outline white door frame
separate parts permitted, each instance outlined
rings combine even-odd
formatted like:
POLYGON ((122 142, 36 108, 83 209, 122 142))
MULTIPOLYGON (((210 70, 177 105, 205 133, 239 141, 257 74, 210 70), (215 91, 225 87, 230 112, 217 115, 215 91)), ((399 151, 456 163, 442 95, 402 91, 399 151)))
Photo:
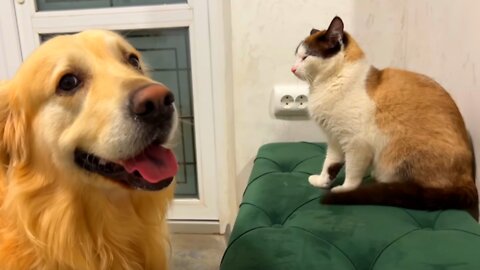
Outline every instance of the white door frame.
POLYGON ((231 0, 208 0, 209 4, 210 37, 211 41, 212 73, 213 103, 215 127, 217 166, 218 190, 218 200, 220 219, 220 232, 225 233, 228 228, 228 225, 232 226, 235 220, 238 209, 237 201, 235 159, 235 149, 233 103, 233 82, 231 36, 231 0))
MULTIPOLYGON (((199 199, 175 199, 173 206, 169 214, 169 220, 201 220, 211 222, 219 222, 219 196, 217 187, 220 179, 222 168, 217 167, 218 161, 223 159, 218 156, 216 141, 222 126, 217 126, 218 120, 215 115, 213 103, 215 99, 212 80, 212 73, 208 2, 204 0, 188 0, 188 4, 176 4, 159 6, 104 8, 62 11, 53 11, 35 12, 35 1, 26 1, 22 4, 15 0, 15 8, 18 24, 18 33, 24 60, 40 43, 39 34, 60 33, 78 31, 89 28, 99 28, 117 30, 155 28, 189 27, 193 93, 197 163, 199 199), (117 16, 122 13, 129 16, 117 16)), ((3 10, 4 2, 0 6, 3 10)))

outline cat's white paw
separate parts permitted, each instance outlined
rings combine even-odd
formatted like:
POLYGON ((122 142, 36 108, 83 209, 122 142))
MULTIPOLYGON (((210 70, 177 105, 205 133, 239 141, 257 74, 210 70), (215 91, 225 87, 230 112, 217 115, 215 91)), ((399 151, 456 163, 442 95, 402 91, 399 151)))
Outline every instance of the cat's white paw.
POLYGON ((332 188, 331 191, 332 192, 337 193, 350 191, 355 189, 358 187, 355 185, 348 185, 342 184, 344 185, 337 186, 332 188))
POLYGON ((308 180, 310 184, 316 187, 324 188, 328 188, 330 186, 331 182, 331 181, 328 176, 329 175, 322 174, 320 175, 313 175, 309 176, 308 180))

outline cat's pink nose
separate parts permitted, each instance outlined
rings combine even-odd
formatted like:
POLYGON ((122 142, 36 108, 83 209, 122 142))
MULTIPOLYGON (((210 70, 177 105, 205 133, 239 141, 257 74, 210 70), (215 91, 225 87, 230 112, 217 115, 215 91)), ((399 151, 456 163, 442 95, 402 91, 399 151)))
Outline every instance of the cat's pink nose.
POLYGON ((291 72, 293 73, 297 72, 295 71, 297 70, 295 66, 292 66, 291 68, 291 72))

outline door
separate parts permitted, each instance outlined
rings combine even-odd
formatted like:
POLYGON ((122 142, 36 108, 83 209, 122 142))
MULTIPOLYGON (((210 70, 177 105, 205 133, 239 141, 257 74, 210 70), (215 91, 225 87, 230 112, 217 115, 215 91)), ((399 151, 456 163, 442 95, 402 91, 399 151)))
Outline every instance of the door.
POLYGON ((151 70, 152 76, 157 80, 164 83, 174 92, 180 117, 178 145, 174 150, 177 156, 180 170, 176 177, 177 185, 175 200, 169 216, 170 220, 197 220, 218 221, 218 214, 216 182, 215 129, 214 124, 209 31, 208 24, 208 2, 204 0, 37 0, 33 1, 15 0, 15 8, 22 55, 23 60, 45 40, 61 33, 73 33, 92 28, 108 29, 117 31, 127 38, 143 55, 151 70))

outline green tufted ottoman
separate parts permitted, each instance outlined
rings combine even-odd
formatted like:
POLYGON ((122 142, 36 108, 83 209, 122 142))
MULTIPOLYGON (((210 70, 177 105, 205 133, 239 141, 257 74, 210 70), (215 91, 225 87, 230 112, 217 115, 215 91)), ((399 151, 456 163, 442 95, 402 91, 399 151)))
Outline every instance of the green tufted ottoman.
MULTIPOLYGON (((417 211, 390 207, 368 206, 329 206, 320 204, 319 199, 326 191, 311 187, 307 180, 309 174, 319 173, 325 154, 326 144, 300 143, 279 143, 264 145, 259 151, 229 242, 221 263, 221 270, 340 270, 344 269, 413 270, 422 269, 455 270, 480 270, 480 225, 465 212, 455 210, 431 212, 417 211)), ((340 184, 344 176, 343 169, 338 176, 335 183, 340 184)))

